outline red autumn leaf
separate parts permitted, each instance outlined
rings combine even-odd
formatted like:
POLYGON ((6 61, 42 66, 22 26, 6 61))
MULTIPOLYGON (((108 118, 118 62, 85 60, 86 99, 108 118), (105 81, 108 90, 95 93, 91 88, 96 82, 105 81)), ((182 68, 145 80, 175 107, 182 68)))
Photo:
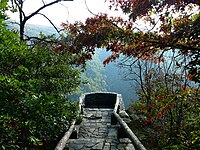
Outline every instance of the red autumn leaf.
POLYGON ((141 107, 142 110, 146 110, 147 109, 146 106, 141 106, 141 107))
POLYGON ((153 117, 150 117, 150 118, 146 120, 145 125, 149 125, 152 124, 153 117))
POLYGON ((157 116, 158 119, 161 119, 163 117, 163 113, 161 112, 159 112, 157 116))
POLYGON ((78 65, 81 65, 83 63, 83 59, 81 58, 79 58, 78 61, 78 65))
POLYGON ((174 104, 171 104, 170 107, 173 108, 174 108, 174 104))

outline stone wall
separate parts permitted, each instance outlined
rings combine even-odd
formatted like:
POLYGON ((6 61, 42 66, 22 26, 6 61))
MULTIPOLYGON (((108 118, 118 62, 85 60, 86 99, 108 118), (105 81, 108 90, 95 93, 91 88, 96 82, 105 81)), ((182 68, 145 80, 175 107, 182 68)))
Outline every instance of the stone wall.
POLYGON ((126 123, 126 121, 130 121, 130 117, 128 115, 125 111, 124 102, 123 102, 121 94, 104 92, 105 93, 88 93, 81 95, 79 102, 80 112, 83 118, 81 124, 77 125, 73 123, 69 130, 57 145, 56 150, 61 150, 65 148, 75 150, 80 149, 89 150, 93 149, 100 150, 108 150, 112 149, 121 150, 127 149, 134 150, 136 149, 141 150, 146 150, 145 148, 139 140, 135 135, 130 129, 126 123), (75 139, 73 138, 69 139, 70 135, 73 135, 74 131, 76 134, 75 139))
POLYGON ((84 98, 84 107, 87 108, 114 108, 116 102, 117 96, 117 94, 113 93, 89 93, 91 94, 86 94, 84 98))

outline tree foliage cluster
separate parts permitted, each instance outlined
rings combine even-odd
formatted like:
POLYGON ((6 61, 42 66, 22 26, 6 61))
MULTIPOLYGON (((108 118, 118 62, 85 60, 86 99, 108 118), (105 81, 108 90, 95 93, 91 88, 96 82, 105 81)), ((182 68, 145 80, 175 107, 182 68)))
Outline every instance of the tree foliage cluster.
MULTIPOLYGON (((76 117, 78 108, 76 103, 68 101, 67 102, 66 95, 76 90, 80 83, 80 69, 73 63, 78 57, 64 51, 60 52, 55 52, 53 48, 58 45, 54 42, 48 42, 37 40, 35 40, 35 44, 33 47, 27 46, 27 42, 20 41, 20 37, 15 31, 11 31, 6 28, 5 21, 7 17, 4 11, 8 9, 6 0, 4 1, 0 1, 0 76, 0 134, 0 149, 28 149, 35 148, 46 149, 54 147, 63 135, 63 134, 68 128, 72 120, 76 117)), ((52 36, 50 41, 57 41, 52 36)), ((48 38, 41 34, 41 39, 43 37, 48 38)))
POLYGON ((120 6, 124 12, 130 15, 130 20, 123 20, 123 18, 117 17, 109 17, 105 14, 100 14, 87 19, 85 23, 77 22, 74 24, 67 24, 63 23, 64 28, 73 35, 73 40, 74 50, 77 51, 85 50, 89 57, 95 51, 95 47, 101 48, 105 46, 107 50, 112 52, 112 55, 105 60, 103 64, 107 64, 111 61, 114 61, 122 54, 128 57, 136 57, 139 59, 152 59, 156 53, 160 53, 160 61, 163 61, 162 54, 172 49, 181 55, 186 55, 190 61, 184 67, 188 70, 188 74, 193 81, 199 82, 199 37, 199 13, 199 5, 198 1, 179 1, 175 2, 165 1, 165 3, 161 1, 133 1, 131 0, 123 1, 113 1, 113 6, 120 6), (136 18, 132 16, 132 12, 135 16, 137 13, 137 18, 142 18, 151 27, 146 30, 141 30, 135 23, 136 18), (142 3, 152 2, 148 8, 143 7, 142 3), (122 8, 127 7, 128 11, 122 8))
POLYGON ((135 71, 132 71, 131 75, 134 80, 137 87, 137 92, 139 97, 139 101, 133 101, 128 110, 129 110, 130 114, 134 114, 144 119, 136 119, 132 122, 130 126, 135 130, 138 128, 143 129, 138 134, 150 150, 151 149, 199 149, 199 144, 200 140, 199 131, 198 127, 200 122, 199 114, 200 98, 199 100, 200 95, 199 86, 192 84, 186 76, 184 69, 176 66, 176 62, 173 56, 170 56, 171 59, 166 62, 159 63, 157 64, 153 61, 140 61, 134 65, 135 71), (146 136, 141 137, 141 134, 146 135, 146 136))
POLYGON ((140 114, 145 118, 139 124, 151 138, 144 134, 147 139, 147 148, 154 149, 199 149, 199 104, 199 88, 200 76, 199 59, 200 50, 199 48, 200 42, 199 38, 200 32, 199 28, 200 24, 200 18, 199 1, 178 0, 174 1, 170 0, 143 0, 139 1, 133 0, 108 0, 111 4, 109 9, 121 10, 130 17, 127 21, 119 17, 110 17, 106 14, 99 14, 87 19, 85 23, 77 22, 73 24, 63 23, 64 29, 72 35, 73 46, 75 52, 83 51, 89 55, 91 55, 95 52, 95 48, 105 48, 112 53, 108 58, 104 60, 104 65, 108 64, 123 55, 125 58, 121 61, 121 65, 128 68, 129 74, 137 85, 139 101, 133 103, 130 107, 131 113, 140 114), (142 20, 147 26, 146 30, 137 26, 137 20, 142 20), (152 137, 154 137, 158 140, 152 140, 152 137), (149 144, 150 140, 154 143, 149 144))
POLYGON ((100 14, 87 19, 85 23, 77 22, 73 24, 65 23, 62 24, 63 29, 67 32, 67 36, 61 37, 59 42, 53 37, 50 38, 43 35, 39 38, 28 37, 24 39, 24 28, 27 21, 32 17, 39 14, 41 10, 63 0, 55 0, 51 3, 47 3, 42 1, 44 5, 31 14, 27 16, 22 8, 25 1, 17 0, 11 0, 13 3, 14 12, 16 7, 20 15, 20 37, 12 31, 8 31, 3 22, 6 16, 3 12, 7 9, 7 1, 1 1, 0 6, 1 11, 0 16, 0 25, 1 35, 0 50, 1 68, 0 72, 1 116, 0 120, 1 126, 1 144, 3 149, 19 149, 23 147, 37 147, 41 145, 45 146, 52 140, 56 140, 57 136, 69 125, 71 119, 76 116, 76 104, 65 101, 65 95, 73 91, 80 84, 79 75, 79 70, 76 66, 82 64, 85 66, 87 60, 91 60, 96 48, 104 48, 112 53, 108 58, 104 60, 104 65, 108 64, 123 55, 126 58, 121 61, 121 65, 129 68, 129 75, 133 75, 133 79, 137 85, 139 101, 133 103, 130 107, 130 112, 138 115, 142 115, 144 121, 138 121, 139 126, 146 131, 145 138, 150 149, 199 149, 200 136, 199 129, 199 56, 200 52, 199 45, 200 22, 199 5, 199 0, 156 0, 143 0, 139 1, 133 0, 109 0, 111 3, 110 9, 121 9, 125 14, 129 15, 129 21, 119 17, 110 17, 105 14, 100 14), (142 20, 149 26, 145 29, 142 29, 135 24, 138 19, 142 20), (27 40, 35 46, 29 48, 23 40, 27 40), (151 145, 148 137, 151 136, 151 145), (152 140, 153 137, 158 140, 152 140))

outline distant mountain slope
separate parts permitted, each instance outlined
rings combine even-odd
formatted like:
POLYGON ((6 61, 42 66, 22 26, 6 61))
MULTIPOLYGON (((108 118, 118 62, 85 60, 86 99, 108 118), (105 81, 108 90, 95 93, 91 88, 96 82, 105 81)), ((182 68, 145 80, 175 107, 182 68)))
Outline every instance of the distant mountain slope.
MULTIPOLYGON (((25 34, 31 36, 35 36, 33 37, 39 36, 39 35, 41 32, 47 35, 51 35, 53 34, 58 35, 58 34, 54 27, 52 26, 38 25, 30 24, 26 24, 25 29, 25 34)), ((14 30, 19 31, 19 25, 16 24, 18 23, 14 23, 17 21, 12 20, 8 20, 6 21, 7 23, 7 28, 11 30, 14 30)))
POLYGON ((97 53, 96 53, 91 61, 88 61, 86 66, 86 70, 82 75, 82 80, 83 80, 87 83, 81 86, 83 92, 104 92, 108 91, 107 77, 106 77, 105 73, 105 69, 102 63, 99 58, 99 54, 97 53))
MULTIPOLYGON (((112 62, 105 66, 105 76, 107 77, 108 91, 114 92, 122 94, 123 99, 126 107, 131 103, 131 99, 137 100, 138 99, 135 92, 134 87, 131 86, 130 81, 125 81, 123 77, 125 70, 126 69, 120 68, 117 65, 117 61, 116 63, 112 62)), ((100 49, 99 58, 101 61, 101 62, 110 55, 110 53, 105 51, 106 50, 101 50, 100 49)))
POLYGON ((58 35, 57 31, 56 30, 56 29, 51 26, 38 25, 28 24, 27 25, 25 29, 25 34, 33 36, 38 36, 41 32, 47 35, 51 35, 53 34, 58 35))

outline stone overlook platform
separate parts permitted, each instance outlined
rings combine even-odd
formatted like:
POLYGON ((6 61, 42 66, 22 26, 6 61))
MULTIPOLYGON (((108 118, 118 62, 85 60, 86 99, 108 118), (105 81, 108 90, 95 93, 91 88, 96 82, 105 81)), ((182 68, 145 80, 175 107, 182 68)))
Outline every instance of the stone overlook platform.
POLYGON ((145 150, 144 146, 141 143, 134 134, 129 128, 124 120, 128 121, 130 117, 126 114, 123 101, 120 94, 114 93, 89 93, 81 96, 79 101, 80 113, 83 119, 81 123, 75 126, 75 121, 69 130, 58 144, 55 150, 63 150, 61 149, 70 150, 133 150, 137 149, 141 150, 145 150))

